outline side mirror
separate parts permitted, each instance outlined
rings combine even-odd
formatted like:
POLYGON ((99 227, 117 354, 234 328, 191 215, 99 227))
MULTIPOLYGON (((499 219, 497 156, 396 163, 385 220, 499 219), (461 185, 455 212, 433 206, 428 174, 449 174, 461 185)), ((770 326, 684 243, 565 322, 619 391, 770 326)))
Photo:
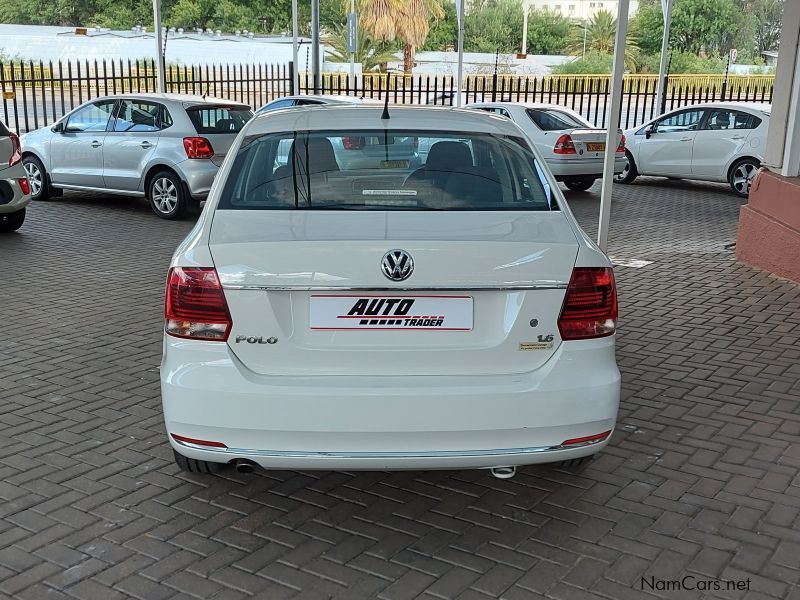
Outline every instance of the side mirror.
POLYGON ((52 131, 58 133, 63 133, 64 129, 64 123, 62 122, 58 122, 52 127, 52 131))
POLYGON ((657 131, 657 126, 656 124, 652 124, 647 127, 645 131, 645 135, 646 139, 650 139, 651 135, 657 131))

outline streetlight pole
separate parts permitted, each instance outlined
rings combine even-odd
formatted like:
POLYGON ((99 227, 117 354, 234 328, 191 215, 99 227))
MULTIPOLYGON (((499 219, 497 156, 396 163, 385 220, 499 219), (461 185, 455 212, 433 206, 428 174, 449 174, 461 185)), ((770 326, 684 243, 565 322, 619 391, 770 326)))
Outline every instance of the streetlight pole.
POLYGON ((657 87, 655 114, 660 114, 665 92, 665 84, 669 41, 671 21, 672 0, 661 0, 664 24, 663 31, 661 54, 659 71, 658 88, 657 87))
POLYGON ((462 103, 463 62, 464 30, 464 0, 457 0, 458 20, 458 53, 457 76, 456 107, 461 107, 462 103))
POLYGON ((584 16, 584 20, 583 24, 584 26, 583 47, 583 53, 582 58, 586 59, 585 58, 587 42, 587 25, 588 21, 584 16))
POLYGON ((292 34, 293 38, 292 43, 292 57, 294 69, 292 86, 294 94, 299 94, 299 75, 298 52, 298 7, 297 0, 292 0, 292 34))
POLYGON ((611 92, 610 98, 611 104, 609 119, 607 124, 605 153, 601 194, 600 212, 597 243, 601 250, 606 251, 608 240, 608 231, 610 223, 611 202, 619 123, 622 103, 622 88, 624 69, 624 62, 628 24, 629 0, 619 0, 617 20, 617 28, 614 49, 611 92))
POLYGON ((311 0, 312 58, 313 93, 318 95, 320 86, 320 66, 319 62, 320 56, 320 34, 319 30, 320 20, 320 0, 311 0))
POLYGON ((356 15, 355 0, 351 0, 350 5, 351 9, 348 18, 348 42, 350 53, 350 75, 355 85, 355 52, 357 48, 357 42, 356 37, 357 33, 356 28, 357 21, 356 20, 356 15))
POLYGON ((165 64, 163 52, 162 26, 161 23, 161 0, 153 0, 154 28, 156 47, 156 55, 157 59, 156 63, 157 83, 157 91, 160 93, 166 93, 165 74, 165 64))
POLYGON ((521 54, 526 55, 527 53, 527 39, 528 27, 529 9, 529 5, 528 0, 523 0, 523 24, 522 41, 521 54))

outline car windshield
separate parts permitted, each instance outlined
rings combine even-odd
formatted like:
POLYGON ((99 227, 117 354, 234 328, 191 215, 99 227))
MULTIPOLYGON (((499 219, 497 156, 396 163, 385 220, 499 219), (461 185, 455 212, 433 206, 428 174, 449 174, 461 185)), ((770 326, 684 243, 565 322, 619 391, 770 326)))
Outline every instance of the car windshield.
POLYGON ((545 131, 556 131, 570 129, 587 127, 587 124, 582 122, 576 117, 565 112, 556 110, 546 109, 527 109, 527 114, 540 130, 545 131))
POLYGON ((198 134, 233 133, 238 133, 253 116, 252 111, 246 107, 236 106, 200 106, 187 108, 187 113, 198 134))
POLYGON ((373 131, 359 130, 273 133, 245 138, 226 181, 218 209, 403 210, 551 210, 550 191, 525 142, 519 138, 480 133, 444 133, 423 131, 373 131))

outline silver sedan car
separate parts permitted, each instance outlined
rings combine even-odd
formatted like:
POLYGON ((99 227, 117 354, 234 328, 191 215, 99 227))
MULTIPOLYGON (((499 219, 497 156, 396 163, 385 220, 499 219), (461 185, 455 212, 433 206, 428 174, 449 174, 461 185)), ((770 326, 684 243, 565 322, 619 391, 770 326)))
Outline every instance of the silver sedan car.
POLYGON ((30 201, 30 187, 21 163, 20 144, 19 139, 15 133, 9 131, 4 124, 0 121, 0 233, 15 231, 21 227, 25 219, 26 211, 26 206, 30 201))
POLYGON ((226 100, 179 94, 129 94, 97 98, 80 106, 52 125, 22 136, 22 160, 30 182, 32 199, 41 200, 60 195, 63 189, 98 191, 147 198, 156 215, 165 219, 179 218, 206 197, 219 167, 237 134, 253 115, 249 106, 226 100))

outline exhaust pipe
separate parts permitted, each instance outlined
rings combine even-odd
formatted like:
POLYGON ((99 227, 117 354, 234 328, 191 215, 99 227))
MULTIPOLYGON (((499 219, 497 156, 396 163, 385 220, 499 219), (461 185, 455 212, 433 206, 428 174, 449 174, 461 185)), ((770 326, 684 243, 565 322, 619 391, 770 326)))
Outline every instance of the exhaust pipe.
POLYGON ((234 468, 237 473, 248 474, 253 473, 255 470, 257 465, 252 461, 245 459, 237 459, 234 463, 234 468))
POLYGON ((513 478, 516 474, 516 466, 499 466, 491 468, 491 472, 493 476, 499 479, 508 479, 513 478))

